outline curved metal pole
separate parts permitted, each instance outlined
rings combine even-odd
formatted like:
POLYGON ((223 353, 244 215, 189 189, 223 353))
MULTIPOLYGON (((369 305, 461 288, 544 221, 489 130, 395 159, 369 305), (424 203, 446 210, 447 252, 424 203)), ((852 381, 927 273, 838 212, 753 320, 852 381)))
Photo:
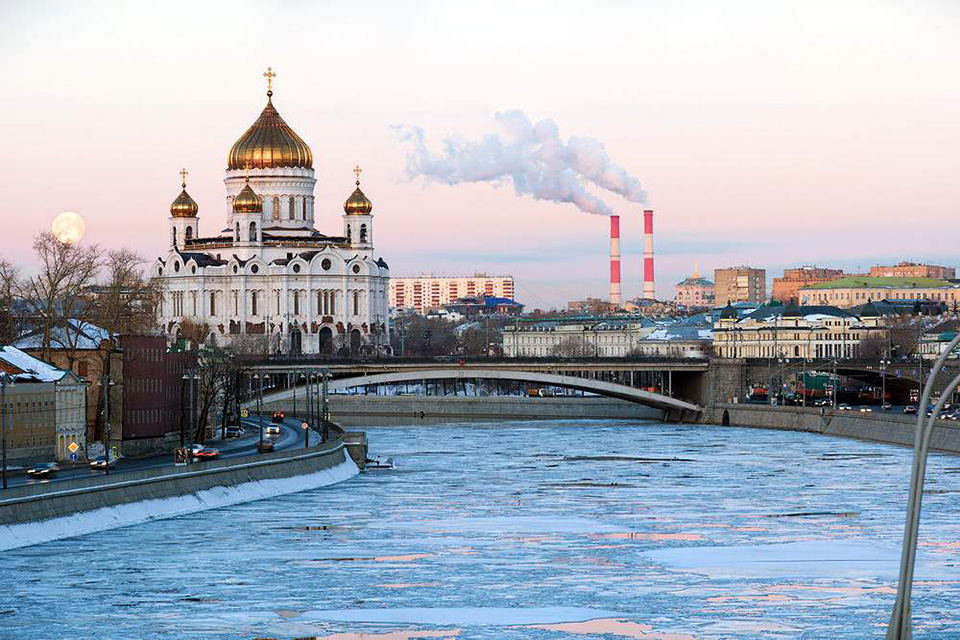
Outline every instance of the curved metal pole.
POLYGON ((919 406, 909 495, 898 583, 897 597, 886 636, 886 640, 907 640, 911 638, 910 604, 923 485, 930 438, 936 419, 947 398, 960 383, 960 374, 946 388, 928 421, 924 424, 925 408, 929 402, 938 373, 951 353, 960 343, 959 333, 948 345, 931 369, 919 406))

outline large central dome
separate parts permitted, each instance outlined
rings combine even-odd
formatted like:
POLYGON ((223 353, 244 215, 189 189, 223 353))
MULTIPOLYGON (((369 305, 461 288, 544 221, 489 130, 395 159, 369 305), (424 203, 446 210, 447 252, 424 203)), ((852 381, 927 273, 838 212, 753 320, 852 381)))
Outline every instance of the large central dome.
POLYGON ((312 169, 312 153, 308 146, 285 122, 272 104, 272 90, 268 95, 268 101, 261 114, 252 126, 233 145, 228 155, 228 169, 262 169, 286 167, 296 167, 312 169))

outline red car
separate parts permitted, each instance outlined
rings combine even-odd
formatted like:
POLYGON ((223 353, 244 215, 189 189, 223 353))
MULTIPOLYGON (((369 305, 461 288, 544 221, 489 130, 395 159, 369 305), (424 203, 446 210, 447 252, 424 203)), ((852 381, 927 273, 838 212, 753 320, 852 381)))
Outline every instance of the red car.
POLYGON ((212 460, 218 458, 220 455, 220 451, 215 448, 203 448, 198 450, 193 453, 194 458, 201 460, 212 460))
POLYGON ((272 422, 276 424, 281 424, 284 420, 284 412, 278 411, 273 414, 272 422))

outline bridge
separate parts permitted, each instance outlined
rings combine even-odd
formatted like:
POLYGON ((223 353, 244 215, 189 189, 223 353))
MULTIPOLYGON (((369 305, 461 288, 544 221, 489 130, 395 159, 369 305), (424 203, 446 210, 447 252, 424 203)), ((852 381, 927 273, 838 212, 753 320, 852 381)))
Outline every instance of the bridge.
MULTIPOLYGON (((414 368, 386 373, 373 373, 330 380, 328 387, 331 392, 341 391, 354 387, 363 387, 389 384, 416 383, 431 380, 471 381, 475 379, 521 382, 535 385, 565 388, 596 394, 654 407, 676 416, 696 415, 702 410, 697 404, 666 395, 613 382, 575 376, 507 369, 468 367, 437 367, 418 369, 414 368)), ((275 402, 292 398, 295 389, 289 388, 270 394, 264 401, 275 402)))

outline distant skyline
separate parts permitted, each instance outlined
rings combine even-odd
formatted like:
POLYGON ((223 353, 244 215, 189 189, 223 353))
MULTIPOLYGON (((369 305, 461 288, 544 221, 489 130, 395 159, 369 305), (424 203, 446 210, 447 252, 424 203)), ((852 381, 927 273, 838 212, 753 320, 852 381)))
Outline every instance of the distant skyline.
MULTIPOLYGON (((264 69, 276 69, 274 104, 314 152, 319 231, 339 234, 342 203, 353 189, 353 165, 363 166, 363 189, 374 205, 377 251, 390 264, 392 275, 498 273, 516 276, 518 299, 532 309, 608 293, 608 222, 575 207, 516 195, 512 184, 444 184, 406 177, 404 145, 396 138, 395 126, 421 127, 435 154, 446 136, 475 141, 497 131, 494 114, 520 109, 534 121, 554 120, 563 138, 582 136, 600 140, 611 160, 639 180, 655 213, 658 297, 668 298, 697 262, 705 278, 716 268, 744 264, 767 269, 768 284, 786 267, 810 264, 854 270, 908 259, 957 266, 956 231, 960 198, 960 121, 960 5, 955 2, 691 2, 367 3, 247 2, 211 3, 0 3, 0 79, 8 92, 2 115, 6 152, 0 157, 6 225, 0 255, 31 268, 31 239, 63 211, 77 211, 86 222, 86 240, 110 248, 129 245, 150 261, 166 252, 168 206, 179 192, 180 168, 188 168, 188 191, 199 204, 201 235, 216 234, 225 224, 224 174, 227 151, 258 115, 265 101, 264 69)), ((594 189, 621 218, 624 298, 640 294, 642 205, 594 189)))

